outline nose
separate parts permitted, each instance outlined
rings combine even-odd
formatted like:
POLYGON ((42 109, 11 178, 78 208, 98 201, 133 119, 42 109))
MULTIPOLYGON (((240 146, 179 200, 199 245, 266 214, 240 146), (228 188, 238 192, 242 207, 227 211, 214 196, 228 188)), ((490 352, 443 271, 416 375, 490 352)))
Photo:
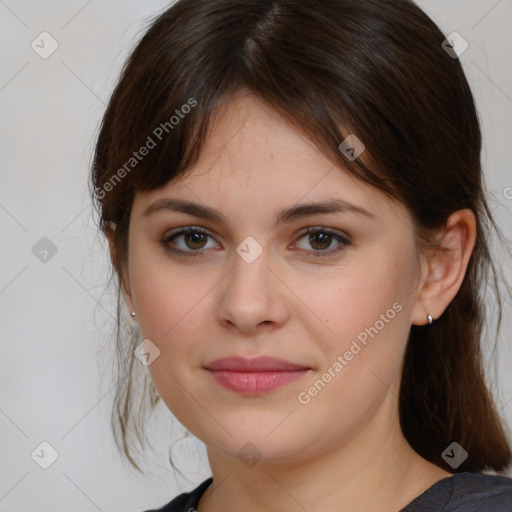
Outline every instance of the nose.
POLYGON ((273 330, 284 325, 289 317, 290 308, 285 286, 276 276, 276 269, 269 267, 270 262, 266 250, 254 261, 249 263, 237 254, 232 269, 222 281, 216 309, 217 320, 225 327, 243 334, 253 334, 261 330, 273 330))

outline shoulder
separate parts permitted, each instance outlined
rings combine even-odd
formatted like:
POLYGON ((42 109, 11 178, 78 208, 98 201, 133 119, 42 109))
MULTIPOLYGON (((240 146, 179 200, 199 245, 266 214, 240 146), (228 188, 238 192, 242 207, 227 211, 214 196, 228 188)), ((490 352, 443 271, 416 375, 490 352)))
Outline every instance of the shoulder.
POLYGON ((432 512, 436 511, 451 512, 480 512, 484 510, 488 512, 512 512, 512 479, 506 477, 487 475, 476 473, 459 473, 438 482, 414 500, 408 506, 404 508, 402 512, 432 512))
POLYGON ((175 498, 170 502, 159 509, 145 511, 148 512, 196 512, 196 508, 201 497, 213 480, 214 479, 210 477, 190 492, 181 494, 175 498))

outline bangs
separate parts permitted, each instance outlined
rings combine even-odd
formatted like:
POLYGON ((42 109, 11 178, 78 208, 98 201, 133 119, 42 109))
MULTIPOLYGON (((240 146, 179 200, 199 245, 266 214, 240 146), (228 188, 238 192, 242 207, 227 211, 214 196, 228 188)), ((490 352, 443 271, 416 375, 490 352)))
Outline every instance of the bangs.
POLYGON ((425 59, 437 60, 440 68, 453 64, 436 41, 417 51, 417 35, 408 30, 411 41, 396 40, 388 27, 402 25, 403 9, 408 9, 419 30, 431 34, 433 22, 408 2, 377 2, 350 2, 341 14, 338 1, 325 2, 322 15, 310 6, 261 1, 239 2, 226 0, 213 2, 179 2, 158 18, 137 46, 127 62, 104 119, 99 146, 94 169, 104 217, 117 224, 137 191, 154 190, 183 175, 198 159, 215 118, 228 106, 234 94, 246 90, 273 109, 305 136, 331 161, 398 200, 405 201, 404 186, 414 188, 428 177, 418 166, 417 154, 422 154, 422 167, 438 168, 439 153, 433 155, 431 148, 439 145, 435 133, 429 134, 421 123, 429 118, 431 95, 425 95, 425 87, 438 96, 436 78, 417 75, 425 59), (355 135, 366 149, 359 159, 339 149, 341 143, 355 135), (376 3, 386 19, 375 21, 376 3), (423 80, 423 93, 419 95, 413 85, 423 80), (384 57, 382 47, 384 38, 387 42, 384 57), (125 197, 125 206, 120 206, 120 197, 125 197))

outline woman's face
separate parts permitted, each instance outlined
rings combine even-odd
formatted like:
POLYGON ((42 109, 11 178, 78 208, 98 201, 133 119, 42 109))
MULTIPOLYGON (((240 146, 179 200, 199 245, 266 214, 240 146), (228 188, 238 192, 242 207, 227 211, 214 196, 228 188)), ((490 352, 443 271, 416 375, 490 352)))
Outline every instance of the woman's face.
POLYGON ((237 95, 215 125, 199 161, 184 178, 153 191, 136 194, 130 219, 127 300, 137 315, 145 345, 151 375, 164 402, 184 426, 214 450, 234 455, 250 452, 271 462, 293 461, 346 445, 355 439, 398 428, 397 400, 402 358, 414 312, 419 308, 416 285, 419 273, 411 219, 405 208, 328 161, 311 143, 251 95, 237 95), (262 357, 278 358, 296 366, 285 367, 270 360, 246 369, 226 360, 212 366, 213 361, 230 357, 251 359, 262 357), (191 206, 186 214, 178 204, 191 206), (328 203, 324 208, 304 206, 328 203), (184 227, 192 232, 179 234, 184 227))

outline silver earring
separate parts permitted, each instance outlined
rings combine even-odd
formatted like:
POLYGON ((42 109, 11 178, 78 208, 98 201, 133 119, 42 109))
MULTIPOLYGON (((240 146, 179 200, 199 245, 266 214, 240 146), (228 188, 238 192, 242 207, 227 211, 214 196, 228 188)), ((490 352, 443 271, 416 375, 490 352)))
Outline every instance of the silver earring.
POLYGON ((431 325, 433 322, 433 318, 431 314, 429 312, 427 315, 427 320, 429 325, 431 325))
POLYGON ((136 315, 137 314, 133 311, 132 310, 131 315, 132 319, 135 319, 136 315))

